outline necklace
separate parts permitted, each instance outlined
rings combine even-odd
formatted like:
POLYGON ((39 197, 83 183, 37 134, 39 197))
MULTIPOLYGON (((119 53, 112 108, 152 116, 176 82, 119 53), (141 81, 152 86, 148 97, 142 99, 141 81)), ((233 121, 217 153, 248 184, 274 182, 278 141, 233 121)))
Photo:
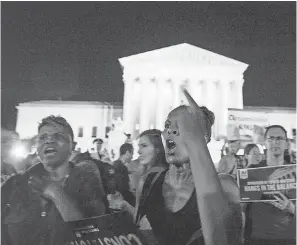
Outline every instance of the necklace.
POLYGON ((169 170, 166 174, 163 186, 163 195, 165 200, 165 204, 168 209, 174 212, 179 210, 187 203, 193 192, 194 188, 194 183, 191 170, 188 168, 180 167, 182 168, 177 168, 171 165, 169 170))

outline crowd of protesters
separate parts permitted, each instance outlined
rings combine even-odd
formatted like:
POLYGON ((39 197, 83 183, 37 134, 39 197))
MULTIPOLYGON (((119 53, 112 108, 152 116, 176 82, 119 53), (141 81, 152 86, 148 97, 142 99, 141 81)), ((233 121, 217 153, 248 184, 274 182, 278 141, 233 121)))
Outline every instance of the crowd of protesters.
POLYGON ((281 125, 274 125, 267 128, 265 134, 265 154, 261 153, 258 144, 247 144, 244 149, 244 163, 239 164, 238 152, 241 142, 237 135, 228 138, 228 153, 223 156, 216 170, 206 145, 211 141, 211 129, 215 119, 214 114, 205 107, 199 107, 185 89, 182 89, 191 106, 179 106, 170 112, 165 123, 165 128, 163 132, 156 129, 149 129, 141 133, 138 139, 139 159, 132 161, 134 150, 130 140, 121 146, 119 159, 112 163, 106 151, 102 149, 103 139, 93 140, 97 150, 94 154, 76 152, 72 128, 64 118, 59 116, 49 116, 43 119, 38 128, 38 135, 36 139, 36 153, 29 155, 24 161, 22 171, 17 171, 11 150, 12 144, 18 140, 18 136, 9 137, 2 133, 1 156, 1 244, 14 245, 28 245, 34 244, 49 245, 65 243, 63 234, 65 222, 79 220, 111 213, 115 211, 124 210, 130 214, 138 228, 143 231, 147 239, 155 244, 166 245, 189 245, 193 244, 220 245, 252 244, 291 245, 296 243, 296 228, 295 201, 290 200, 282 193, 275 196, 275 201, 264 203, 240 203, 240 196, 236 178, 237 168, 252 168, 287 165, 293 162, 287 159, 285 153, 288 148, 287 132, 281 125))

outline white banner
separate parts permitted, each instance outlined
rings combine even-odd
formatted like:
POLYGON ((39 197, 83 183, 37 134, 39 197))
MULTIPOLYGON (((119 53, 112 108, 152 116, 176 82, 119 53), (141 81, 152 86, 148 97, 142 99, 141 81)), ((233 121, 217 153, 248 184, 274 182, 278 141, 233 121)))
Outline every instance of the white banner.
POLYGON ((228 109, 228 124, 231 125, 236 126, 239 130, 240 138, 243 140, 249 140, 255 143, 259 144, 263 144, 264 138, 265 127, 269 126, 268 115, 267 113, 246 111, 228 109))

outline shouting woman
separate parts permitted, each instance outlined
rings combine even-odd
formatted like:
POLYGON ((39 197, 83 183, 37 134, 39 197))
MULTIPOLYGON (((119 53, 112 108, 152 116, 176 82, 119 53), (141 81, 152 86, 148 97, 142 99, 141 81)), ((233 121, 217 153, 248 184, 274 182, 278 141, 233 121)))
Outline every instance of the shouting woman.
POLYGON ((182 89, 189 102, 190 106, 181 106, 170 112, 165 123, 165 128, 163 135, 166 143, 165 150, 166 160, 170 165, 169 169, 157 173, 153 171, 147 175, 138 198, 134 215, 136 224, 140 223, 141 217, 146 216, 152 228, 154 234, 161 245, 233 245, 242 244, 242 218, 239 197, 239 190, 231 175, 223 174, 218 175, 211 158, 207 145, 211 137, 211 127, 214 122, 214 114, 204 107, 199 107, 186 90, 182 89))
POLYGON ((218 175, 215 168, 208 150, 207 145, 211 137, 211 127, 214 122, 214 115, 207 108, 198 106, 186 90, 182 89, 189 102, 190 106, 181 106, 170 112, 165 123, 165 128, 163 135, 166 142, 165 152, 167 161, 170 165, 169 169, 158 175, 158 179, 148 177, 146 182, 143 187, 142 195, 147 197, 145 202, 141 202, 144 198, 140 197, 140 203, 137 212, 142 214, 135 214, 136 218, 140 219, 142 215, 146 215, 156 237, 162 245, 175 245, 194 244, 217 245, 231 245, 240 244, 242 240, 242 219, 239 198, 239 190, 231 175, 224 174, 218 175))

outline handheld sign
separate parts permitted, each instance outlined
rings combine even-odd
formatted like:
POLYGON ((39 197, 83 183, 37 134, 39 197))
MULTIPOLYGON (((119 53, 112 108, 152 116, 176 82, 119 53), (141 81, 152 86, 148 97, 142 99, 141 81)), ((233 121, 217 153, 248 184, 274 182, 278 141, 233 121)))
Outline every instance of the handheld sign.
POLYGON ((237 179, 240 190, 240 196, 241 202, 267 202, 276 201, 274 195, 278 195, 281 191, 289 200, 296 200, 296 165, 286 165, 271 167, 250 168, 246 169, 237 169, 237 179))
POLYGON ((111 214, 82 220, 73 222, 68 222, 68 232, 64 235, 68 237, 67 238, 64 245, 147 245, 142 238, 137 230, 136 226, 134 224, 132 219, 127 212, 119 212, 111 214))

